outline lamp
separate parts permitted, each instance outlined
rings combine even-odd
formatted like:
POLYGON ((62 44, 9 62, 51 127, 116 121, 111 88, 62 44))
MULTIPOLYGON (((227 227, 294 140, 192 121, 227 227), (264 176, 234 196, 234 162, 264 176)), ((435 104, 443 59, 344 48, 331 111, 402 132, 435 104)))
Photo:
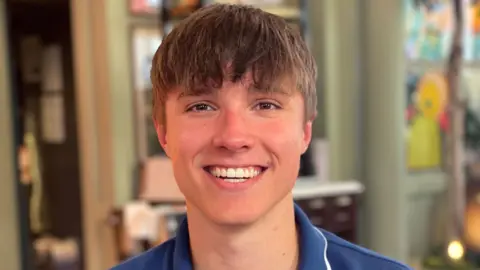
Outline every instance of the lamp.
POLYGON ((455 261, 459 261, 463 259, 465 254, 465 249, 462 243, 458 240, 454 240, 449 243, 447 249, 447 255, 450 260, 455 261))
POLYGON ((465 222, 465 234, 466 244, 472 249, 480 253, 480 191, 474 195, 467 205, 466 211, 465 222))

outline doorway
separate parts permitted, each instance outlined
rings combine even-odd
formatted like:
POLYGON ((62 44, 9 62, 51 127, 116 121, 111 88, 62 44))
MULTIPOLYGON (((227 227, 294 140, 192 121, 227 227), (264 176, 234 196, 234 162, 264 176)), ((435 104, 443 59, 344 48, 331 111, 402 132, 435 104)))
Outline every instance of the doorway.
POLYGON ((11 157, 17 170, 16 181, 18 222, 20 226, 21 253, 22 269, 29 270, 53 269, 57 265, 69 264, 72 269, 83 269, 83 245, 78 136, 76 118, 76 104, 75 100, 70 9, 70 0, 20 1, 6 0, 7 36, 9 47, 10 83, 11 107, 13 123, 13 152, 11 157), (60 249, 63 256, 57 256, 60 249))

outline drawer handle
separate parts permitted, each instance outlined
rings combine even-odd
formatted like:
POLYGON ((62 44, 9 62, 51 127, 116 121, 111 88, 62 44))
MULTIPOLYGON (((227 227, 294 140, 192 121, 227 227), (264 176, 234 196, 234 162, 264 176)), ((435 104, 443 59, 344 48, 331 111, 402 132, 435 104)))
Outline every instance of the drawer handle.
POLYGON ((315 210, 321 209, 325 207, 325 203, 323 199, 314 199, 316 200, 311 200, 309 204, 310 208, 314 209, 315 210))
POLYGON ((336 221, 342 223, 346 222, 350 220, 350 216, 348 214, 344 213, 338 213, 335 217, 336 221))
POLYGON ((346 207, 351 205, 352 203, 352 198, 349 196, 343 196, 336 198, 335 202, 337 206, 342 207, 346 207))

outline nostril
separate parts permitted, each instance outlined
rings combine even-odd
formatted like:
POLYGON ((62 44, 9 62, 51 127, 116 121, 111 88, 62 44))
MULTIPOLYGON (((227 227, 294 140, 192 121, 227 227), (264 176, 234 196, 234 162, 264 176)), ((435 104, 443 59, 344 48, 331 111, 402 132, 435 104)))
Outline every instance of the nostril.
POLYGON ((228 143, 221 146, 221 148, 225 150, 232 151, 241 151, 248 150, 250 147, 246 145, 242 144, 234 144, 228 143))
POLYGON ((247 150, 251 148, 254 142, 254 138, 247 131, 243 130, 238 130, 226 129, 226 130, 216 133, 213 139, 213 145, 217 147, 225 150, 234 151, 243 151, 247 150))

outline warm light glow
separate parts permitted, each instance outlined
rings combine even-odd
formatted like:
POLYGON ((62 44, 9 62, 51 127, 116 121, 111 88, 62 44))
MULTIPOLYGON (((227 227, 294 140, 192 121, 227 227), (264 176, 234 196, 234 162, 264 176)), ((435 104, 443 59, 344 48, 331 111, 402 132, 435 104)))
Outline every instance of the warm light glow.
POLYGON ((459 260, 463 258, 464 254, 464 248, 461 242, 457 241, 453 241, 449 243, 447 251, 449 257, 453 260, 459 260))
POLYGON ((466 206, 465 217, 465 244, 469 245, 474 249, 480 249, 480 193, 477 193, 473 199, 468 202, 466 206))

